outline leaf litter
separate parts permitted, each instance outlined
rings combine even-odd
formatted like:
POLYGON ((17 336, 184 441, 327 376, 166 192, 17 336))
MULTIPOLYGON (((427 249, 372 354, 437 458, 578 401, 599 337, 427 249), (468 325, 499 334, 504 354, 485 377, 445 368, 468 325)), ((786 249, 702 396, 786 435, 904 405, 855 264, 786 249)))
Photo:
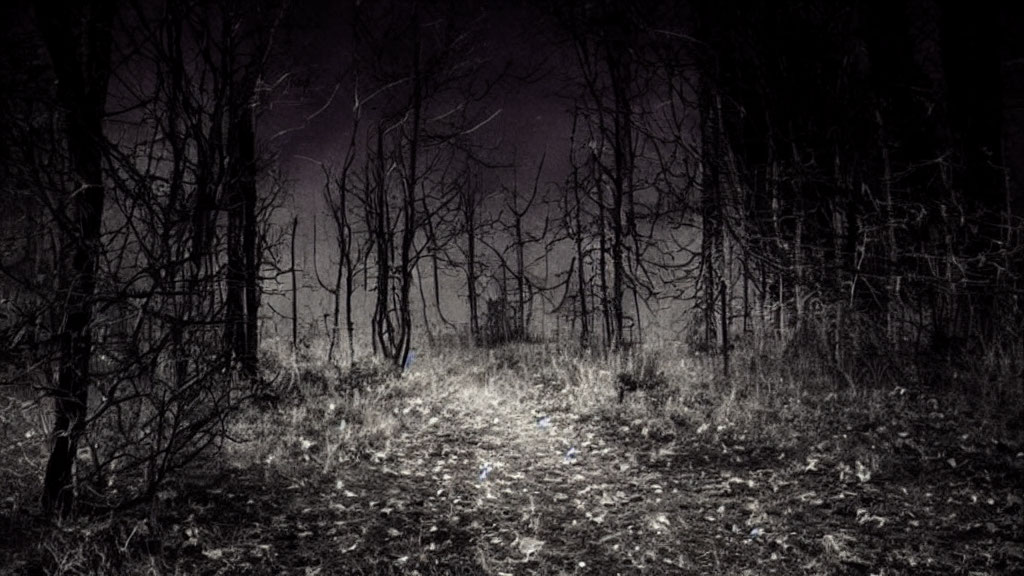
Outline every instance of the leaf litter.
POLYGON ((648 421, 578 417, 541 395, 510 403, 498 395, 481 402, 479 390, 467 389, 434 401, 418 398, 409 403, 423 416, 419 425, 405 428, 381 449, 323 472, 314 439, 302 439, 294 463, 266 463, 230 469, 230 482, 211 486, 181 486, 160 496, 166 503, 159 536, 135 530, 135 545, 160 542, 145 551, 182 573, 239 574, 607 574, 643 572, 653 574, 999 574, 1024 572, 1024 455, 1018 442, 972 435, 970 415, 941 413, 926 399, 883 417, 845 414, 841 425, 800 433, 784 446, 740 434, 732 427, 701 424, 655 441, 647 435, 648 421))

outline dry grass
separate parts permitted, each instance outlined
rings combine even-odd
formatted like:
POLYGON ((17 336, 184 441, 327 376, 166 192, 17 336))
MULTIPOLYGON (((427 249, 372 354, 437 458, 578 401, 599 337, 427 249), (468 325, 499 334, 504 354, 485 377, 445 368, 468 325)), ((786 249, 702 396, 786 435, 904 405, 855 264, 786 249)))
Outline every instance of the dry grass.
MULTIPOLYGON (((839 438, 831 448, 857 455, 851 474, 897 474, 902 462, 892 446, 841 445, 859 431, 899 427, 901 414, 934 405, 936 413, 973 412, 987 428, 973 433, 1020 442, 1021 385, 1006 374, 1015 364, 996 354, 960 371, 960 380, 987 384, 980 387, 926 387, 906 364, 898 374, 891 369, 837 367, 812 346, 804 349, 762 343, 733 352, 731 378, 722 377, 720 357, 689 354, 672 345, 626 354, 604 354, 548 344, 510 345, 495 349, 420 349, 412 365, 401 376, 371 360, 360 361, 354 369, 327 362, 326 351, 317 346, 299 355, 273 353, 265 362, 277 389, 272 403, 248 407, 232 421, 230 439, 213 462, 233 470, 260 470, 265 481, 295 486, 309 482, 311 472, 325 479, 360 462, 389 462, 394 453, 426 438, 459 438, 461 423, 530 405, 536 418, 555 416, 567 422, 590 422, 613 438, 655 446, 680 442, 715 446, 724 441, 784 451, 817 446, 820 438, 839 438), (623 373, 652 385, 639 385, 619 402, 618 393, 623 373)), ((189 549, 192 531, 173 510, 191 480, 185 476, 170 480, 153 507, 99 518, 86 515, 59 527, 48 526, 32 513, 44 455, 38 407, 9 396, 0 408, 3 457, 0 478, 4 491, 1 539, 8 538, 0 564, 47 574, 165 574, 177 571, 166 550, 189 549)), ((847 542, 836 536, 821 540, 825 556, 844 561, 847 542)), ((475 566, 496 564, 482 547, 475 566)))

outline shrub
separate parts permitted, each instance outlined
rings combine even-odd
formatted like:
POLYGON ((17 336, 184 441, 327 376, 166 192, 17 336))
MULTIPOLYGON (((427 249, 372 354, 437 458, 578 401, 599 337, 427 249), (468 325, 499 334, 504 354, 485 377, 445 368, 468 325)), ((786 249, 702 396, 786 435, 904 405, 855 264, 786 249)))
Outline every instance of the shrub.
POLYGON ((336 393, 344 394, 376 388, 386 383, 389 379, 396 378, 399 374, 399 370, 394 366, 375 357, 370 357, 356 360, 348 370, 342 371, 336 385, 336 393))
POLYGON ((640 390, 650 394, 662 391, 667 387, 667 378, 660 368, 660 361, 657 354, 649 351, 642 351, 629 355, 625 369, 618 372, 616 376, 619 403, 623 401, 626 393, 640 390))
POLYGON ((483 328, 483 339, 486 346, 493 347, 514 342, 527 342, 528 338, 515 306, 511 303, 506 295, 502 294, 495 298, 488 298, 486 304, 486 313, 483 328))

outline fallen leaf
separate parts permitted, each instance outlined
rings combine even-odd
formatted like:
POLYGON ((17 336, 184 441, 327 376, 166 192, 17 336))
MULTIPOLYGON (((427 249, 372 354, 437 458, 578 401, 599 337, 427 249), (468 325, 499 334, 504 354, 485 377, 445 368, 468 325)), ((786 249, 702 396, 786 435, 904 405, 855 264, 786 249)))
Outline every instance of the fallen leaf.
POLYGON ((871 471, 864 465, 860 461, 856 461, 856 475, 858 479, 861 483, 865 483, 871 480, 871 471))
POLYGON ((544 541, 530 537, 521 537, 518 542, 518 550, 528 559, 541 550, 545 543, 544 541))
POLYGON ((658 513, 648 518, 648 527, 653 531, 660 533, 667 532, 670 528, 670 522, 665 513, 658 513))

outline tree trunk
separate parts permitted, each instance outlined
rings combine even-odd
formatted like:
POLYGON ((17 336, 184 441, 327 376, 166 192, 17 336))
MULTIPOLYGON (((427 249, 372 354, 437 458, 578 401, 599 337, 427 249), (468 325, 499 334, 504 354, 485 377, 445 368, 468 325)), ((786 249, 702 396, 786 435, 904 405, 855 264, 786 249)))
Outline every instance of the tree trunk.
POLYGON ((428 313, 429 309, 425 293, 424 286, 423 276, 421 267, 417 264, 415 267, 417 275, 417 286, 421 304, 421 311, 424 324, 424 329, 428 339, 428 343, 432 345, 434 344, 434 337, 431 326, 428 313))
POLYGON ((514 230, 515 234, 516 258, 517 307, 516 332, 515 339, 525 339, 526 335, 526 305, 525 282, 524 245, 522 220, 522 216, 517 212, 515 215, 514 230))
POLYGON ((354 266, 350 263, 346 270, 345 279, 345 298, 346 320, 346 327, 350 364, 355 361, 354 337, 354 322, 352 314, 352 302, 354 275, 354 266))
POLYGON ((472 200, 468 198, 465 201, 465 220, 467 239, 466 268, 470 331, 474 345, 480 345, 479 313, 478 304, 476 263, 476 242, 475 217, 473 213, 472 200))
MULTIPOLYGON (((339 250, 339 261, 333 289, 330 293, 332 297, 332 307, 331 322, 329 334, 329 344, 328 359, 333 362, 335 355, 335 349, 338 344, 341 318, 342 284, 345 276, 347 264, 346 245, 344 237, 344 224, 338 222, 338 216, 336 212, 335 218, 337 237, 337 243, 339 250)), ((314 216, 314 236, 313 240, 314 254, 314 267, 317 260, 315 253, 318 240, 316 236, 316 221, 314 216)), ((341 194, 345 195, 345 190, 341 189, 341 194)))
POLYGON ((372 319, 374 352, 379 351, 389 358, 394 348, 394 334, 390 320, 388 300, 391 292, 390 279, 391 258, 390 213, 389 215, 386 175, 386 159, 384 155, 384 135, 383 126, 379 124, 377 138, 376 179, 373 190, 373 216, 372 220, 375 224, 372 234, 376 248, 376 262, 377 272, 375 285, 376 295, 376 303, 372 319))
POLYGON ((295 216, 292 223, 290 249, 290 256, 291 268, 290 272, 292 283, 292 293, 291 306, 292 316, 291 320, 292 336, 292 349, 293 353, 297 351, 298 345, 298 301, 297 292, 298 288, 297 281, 297 268, 295 258, 295 253, 296 235, 299 217, 295 216))
POLYGON ((418 14, 414 14, 412 21, 413 31, 415 35, 412 59, 412 76, 413 88, 411 118, 412 130, 408 143, 409 151, 407 170, 405 181, 404 222, 401 249, 401 287, 399 301, 399 309, 400 341, 394 360, 397 367, 402 370, 406 366, 411 343, 411 305, 410 298, 412 279, 412 247, 418 227, 416 204, 417 190, 419 185, 418 172, 418 156, 419 152, 423 102, 423 78, 421 72, 420 24, 418 14))
POLYGON ((730 352, 729 329, 729 309, 727 285, 725 281, 720 282, 721 306, 721 318, 722 344, 723 366, 723 375, 727 380, 730 375, 730 352))
POLYGON ((580 315, 581 323, 580 342, 582 347, 588 347, 590 340, 590 319, 587 302, 588 298, 583 247, 583 235, 581 214, 582 210, 581 201, 576 173, 574 168, 574 214, 575 236, 574 240, 578 265, 577 278, 578 298, 580 305, 580 315))
POLYGON ((612 48, 608 52, 608 66, 610 70, 614 104, 613 126, 614 148, 614 167, 612 209, 612 262, 613 272, 612 309, 614 328, 613 348, 618 349, 624 345, 623 323, 626 275, 624 256, 624 246, 635 225, 631 199, 633 171, 632 150, 632 103, 629 90, 630 72, 629 51, 612 48), (624 209, 628 218, 623 221, 624 209))
POLYGON ((610 305, 607 276, 607 252, 606 219, 605 214, 606 210, 602 182, 599 165, 600 161, 598 156, 599 152, 595 150, 594 161, 595 192, 598 208, 599 259, 600 298, 604 325, 604 347, 612 346, 613 334, 613 323, 610 305))
MULTIPOLYGON (((571 167, 573 201, 572 214, 573 239, 577 266, 577 297, 579 304, 579 315, 581 323, 580 336, 580 344, 583 349, 589 346, 591 337, 591 324, 588 303, 588 295, 583 245, 584 241, 584 234, 582 224, 582 212, 581 185, 578 166, 575 155, 577 128, 579 116, 579 111, 577 107, 574 111, 569 150, 571 167)), ((545 251, 545 286, 547 283, 547 265, 548 251, 545 251)))
POLYGON ((710 77, 702 80, 700 104, 701 124, 701 199, 702 233, 701 258, 703 299, 700 303, 703 314, 705 337, 704 347, 711 351, 716 338, 716 309, 718 281, 720 276, 724 281, 724 270, 721 239, 723 233, 720 164, 722 149, 720 125, 717 119, 720 108, 716 104, 710 77))
POLYGON ((247 378, 255 378, 258 374, 259 329, 258 316, 260 296, 259 267, 257 213, 258 193, 256 183, 256 156, 254 111, 248 103, 242 110, 240 133, 240 159, 242 163, 242 222, 243 282, 245 311, 244 330, 244 346, 241 357, 243 373, 247 378))
POLYGON ((238 123, 236 119, 232 119, 228 132, 228 147, 231 152, 232 159, 229 169, 229 180, 226 184, 226 209, 227 213, 225 293, 225 322, 223 344, 226 358, 234 362, 240 362, 246 351, 244 330, 245 272, 242 233, 244 214, 242 202, 238 123))
POLYGON ((67 212, 66 245, 70 247, 70 262, 60 262, 60 287, 65 308, 58 334, 59 350, 59 373, 55 398, 55 418, 50 456, 46 468, 41 502, 45 514, 68 515, 74 503, 73 465, 79 439, 84 431, 87 411, 92 339, 91 329, 96 263, 101 248, 100 241, 105 192, 102 181, 102 126, 110 72, 111 32, 115 11, 113 2, 97 0, 72 6, 57 2, 36 3, 36 21, 49 53, 58 83, 58 97, 66 116, 64 128, 76 189, 65 201, 67 212))

